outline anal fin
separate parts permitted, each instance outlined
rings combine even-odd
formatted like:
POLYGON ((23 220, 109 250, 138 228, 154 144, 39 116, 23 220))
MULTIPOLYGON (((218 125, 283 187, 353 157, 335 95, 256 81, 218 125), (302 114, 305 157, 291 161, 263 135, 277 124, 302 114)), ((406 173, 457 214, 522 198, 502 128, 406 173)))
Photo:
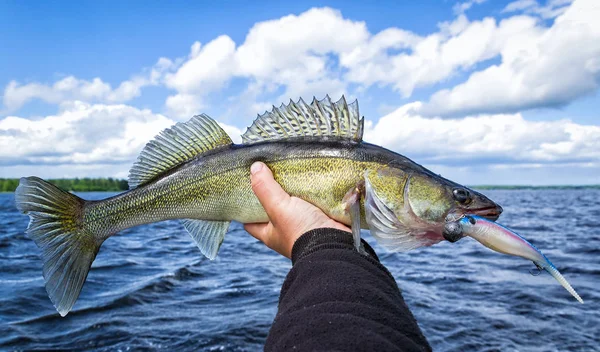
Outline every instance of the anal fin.
POLYGON ((219 249, 223 241, 231 221, 212 221, 188 219, 185 219, 181 221, 188 232, 189 232, 192 238, 200 250, 208 259, 212 260, 216 258, 219 249))

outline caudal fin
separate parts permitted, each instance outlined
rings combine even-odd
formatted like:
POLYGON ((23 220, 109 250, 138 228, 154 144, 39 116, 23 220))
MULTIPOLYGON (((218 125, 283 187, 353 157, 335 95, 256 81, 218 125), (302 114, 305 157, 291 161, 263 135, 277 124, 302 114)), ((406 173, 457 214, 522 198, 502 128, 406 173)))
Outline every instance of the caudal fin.
POLYGON ((16 206, 20 211, 29 215, 30 221, 26 232, 42 251, 43 269, 46 290, 52 302, 61 316, 65 316, 72 308, 79 295, 92 263, 95 258, 102 241, 84 229, 82 216, 84 200, 61 189, 37 177, 20 178, 20 183, 15 192, 16 206))

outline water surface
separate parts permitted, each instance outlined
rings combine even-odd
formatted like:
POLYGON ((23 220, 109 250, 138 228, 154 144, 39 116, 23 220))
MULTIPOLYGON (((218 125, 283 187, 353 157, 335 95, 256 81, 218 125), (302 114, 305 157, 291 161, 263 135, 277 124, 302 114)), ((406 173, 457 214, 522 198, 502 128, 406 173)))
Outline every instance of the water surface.
MULTIPOLYGON (((275 254, 244 232, 240 224, 233 224, 217 259, 212 261, 203 258, 181 225, 176 220, 129 229, 107 240, 101 248, 77 303, 67 317, 61 318, 50 302, 44 288, 38 249, 24 234, 29 218, 16 212, 13 194, 0 194, 0 349, 15 350, 47 349, 106 350, 219 350, 236 351, 261 349, 275 314, 280 287, 291 266, 289 260, 275 254)), ((483 192, 506 209, 499 221, 521 234, 547 255, 587 303, 581 305, 548 274, 532 276, 533 264, 523 259, 497 254, 468 238, 453 244, 447 242, 406 253, 386 253, 366 232, 364 237, 374 246, 383 263, 392 272, 423 331, 435 350, 446 351, 590 351, 600 349, 600 190, 488 190, 483 192)), ((111 193, 81 193, 84 199, 101 199, 111 193)))

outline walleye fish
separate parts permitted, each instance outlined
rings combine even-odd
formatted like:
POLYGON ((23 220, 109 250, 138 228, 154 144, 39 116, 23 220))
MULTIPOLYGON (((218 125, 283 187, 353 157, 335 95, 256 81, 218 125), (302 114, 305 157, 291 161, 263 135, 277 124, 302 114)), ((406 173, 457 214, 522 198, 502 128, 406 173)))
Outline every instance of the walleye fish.
POLYGON ((171 219, 180 219, 202 253, 211 260, 215 258, 231 221, 246 223, 268 222, 268 217, 251 188, 249 171, 252 162, 261 161, 267 164, 284 190, 313 204, 337 221, 351 226, 357 245, 360 239, 360 228, 367 229, 386 248, 392 251, 405 251, 455 238, 444 231, 447 215, 455 218, 472 213, 495 221, 502 211, 501 207, 483 195, 433 173, 402 155, 362 141, 364 119, 359 116, 358 101, 348 105, 344 97, 334 103, 328 97, 308 104, 301 99, 260 115, 242 136, 243 143, 237 146, 213 119, 203 114, 165 130, 145 146, 129 174, 130 191, 99 201, 84 200, 36 177, 22 178, 15 194, 17 208, 31 217, 27 232, 41 250, 46 291, 57 310, 63 317, 70 311, 79 295, 91 265, 101 245, 106 239, 124 229, 139 225, 171 219))

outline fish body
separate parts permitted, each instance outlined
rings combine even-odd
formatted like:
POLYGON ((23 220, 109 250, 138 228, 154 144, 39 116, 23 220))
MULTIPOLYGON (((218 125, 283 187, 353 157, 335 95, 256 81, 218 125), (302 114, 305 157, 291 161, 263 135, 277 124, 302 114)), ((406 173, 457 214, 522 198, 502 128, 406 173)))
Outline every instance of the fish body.
POLYGON ((85 223, 93 224, 95 233, 111 234, 132 226, 170 219, 198 219, 216 221, 236 221, 244 223, 267 222, 268 218, 251 188, 249 171, 252 163, 258 160, 266 163, 273 172, 275 178, 289 194, 302 198, 316 205, 334 219, 349 225, 350 220, 341 201, 347 191, 360 182, 366 169, 382 169, 392 162, 410 172, 423 172, 423 168, 403 157, 382 148, 364 143, 359 144, 342 141, 323 142, 301 139, 282 142, 266 142, 248 145, 231 145, 190 161, 147 184, 111 198, 87 204, 84 211, 85 223))
MULTIPOLYGON (((296 140, 276 141, 247 145, 231 145, 190 161, 147 184, 111 198, 87 203, 83 210, 83 221, 91 232, 109 236, 126 228, 142 224, 172 219, 197 219, 215 221, 236 221, 244 223, 267 222, 268 218, 251 188, 249 170, 252 163, 258 160, 266 163, 273 172, 275 178, 289 194, 305 199, 318 207, 335 220, 350 225, 351 221, 343 200, 345 194, 363 180, 366 172, 381 173, 385 175, 372 178, 377 188, 382 190, 382 195, 397 199, 394 203, 399 208, 404 206, 404 192, 410 190, 410 182, 419 186, 424 182, 420 178, 427 178, 453 186, 459 186, 434 174, 403 156, 380 147, 366 143, 351 143, 344 141, 323 141, 300 138, 296 140), (385 187, 391 181, 391 187, 385 187), (391 176, 386 179, 385 173, 391 176)), ((427 195, 418 194, 411 198, 416 202, 427 202, 427 195)), ((441 206, 436 208, 442 219, 449 207, 441 206)), ((436 202, 432 202, 425 207, 432 213, 436 202)), ((368 228, 363 212, 361 228, 368 228)), ((443 239, 439 231, 439 241, 443 239)))

